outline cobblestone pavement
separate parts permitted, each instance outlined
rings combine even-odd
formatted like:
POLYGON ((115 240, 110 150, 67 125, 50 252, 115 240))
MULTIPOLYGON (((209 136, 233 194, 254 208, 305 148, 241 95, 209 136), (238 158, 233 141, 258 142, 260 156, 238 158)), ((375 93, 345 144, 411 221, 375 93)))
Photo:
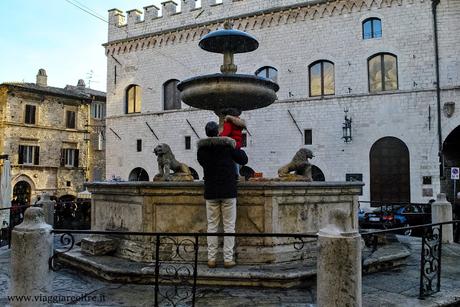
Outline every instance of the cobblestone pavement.
MULTIPOLYGON (((401 238, 413 252, 406 265, 389 271, 365 275, 363 279, 363 306, 440 306, 445 305, 460 306, 460 246, 457 244, 443 247, 443 268, 442 291, 427 299, 423 300, 418 299, 419 280, 420 240, 401 238)), ((69 298, 76 297, 75 301, 62 302, 52 306, 152 306, 154 299, 154 290, 152 285, 117 284, 110 283, 93 278, 71 270, 64 269, 54 274, 53 295, 69 298)), ((287 289, 221 288, 199 288, 197 294, 197 306, 302 306, 311 306, 315 301, 315 289, 287 289)), ((8 292, 10 270, 9 266, 10 252, 3 247, 0 251, 0 306, 8 306, 7 290, 8 292)), ((172 288, 161 288, 162 293, 173 290, 172 288)), ((168 300, 163 300, 165 307, 168 300)))

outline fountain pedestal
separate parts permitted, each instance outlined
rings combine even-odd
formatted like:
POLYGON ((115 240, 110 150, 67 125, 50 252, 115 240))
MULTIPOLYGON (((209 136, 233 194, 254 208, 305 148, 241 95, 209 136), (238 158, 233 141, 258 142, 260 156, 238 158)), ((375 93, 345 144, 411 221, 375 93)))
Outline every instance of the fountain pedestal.
MULTIPOLYGON (((350 229, 357 230, 358 196, 362 183, 306 182, 241 182, 238 187, 237 223, 236 233, 301 233, 316 234, 320 228, 328 224, 330 211, 341 209, 348 213, 347 223, 350 229)), ((179 233, 205 232, 207 223, 206 218, 205 201, 203 197, 203 182, 123 182, 121 183, 95 183, 87 185, 93 196, 92 211, 92 230, 179 233)), ((236 259, 240 264, 280 263, 300 261, 314 262, 316 251, 316 239, 309 243, 300 252, 295 249, 293 239, 261 238, 237 238, 236 259)), ((154 237, 134 237, 117 237, 118 246, 114 255, 136 261, 154 261, 154 237)), ((206 238, 201 238, 199 260, 206 261, 206 238)))

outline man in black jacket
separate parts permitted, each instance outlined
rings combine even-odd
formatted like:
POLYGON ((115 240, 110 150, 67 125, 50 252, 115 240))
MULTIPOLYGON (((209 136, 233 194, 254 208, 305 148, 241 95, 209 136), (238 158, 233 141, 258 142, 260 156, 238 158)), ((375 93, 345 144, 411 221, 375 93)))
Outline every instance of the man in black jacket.
MULTIPOLYGON (((237 175, 235 171, 235 162, 243 166, 249 161, 244 151, 235 149, 235 141, 227 137, 218 137, 219 127, 217 123, 213 122, 208 122, 205 128, 208 138, 198 141, 198 147, 197 158, 204 171, 204 178, 205 188, 204 197, 206 200, 207 218, 208 224, 207 233, 217 232, 219 223, 222 215, 223 227, 225 233, 235 233, 236 213, 237 179, 237 175)), ((235 262, 233 258, 234 241, 234 237, 229 236, 224 238, 224 267, 229 268, 235 266, 235 262)), ((218 244, 218 238, 209 236, 207 239, 208 243, 208 267, 212 268, 216 267, 216 259, 218 244)))

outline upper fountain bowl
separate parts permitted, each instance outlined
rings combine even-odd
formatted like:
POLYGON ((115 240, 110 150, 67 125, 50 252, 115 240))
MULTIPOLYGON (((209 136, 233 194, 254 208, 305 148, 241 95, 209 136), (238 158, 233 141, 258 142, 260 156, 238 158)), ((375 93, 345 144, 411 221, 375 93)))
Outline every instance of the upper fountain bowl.
POLYGON ((253 51, 258 48, 259 44, 255 37, 245 32, 233 29, 226 29, 217 30, 209 33, 202 38, 199 43, 200 48, 207 51, 215 53, 219 53, 223 54, 229 52, 233 54, 238 53, 244 53, 253 51))

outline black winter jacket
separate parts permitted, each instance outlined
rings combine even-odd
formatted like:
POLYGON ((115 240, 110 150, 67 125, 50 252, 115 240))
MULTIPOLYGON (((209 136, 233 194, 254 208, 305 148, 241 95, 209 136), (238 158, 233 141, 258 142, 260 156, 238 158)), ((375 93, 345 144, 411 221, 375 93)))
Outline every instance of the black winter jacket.
POLYGON ((235 141, 227 137, 209 137, 211 138, 201 139, 198 143, 197 159, 204 171, 204 180, 205 186, 204 199, 217 199, 236 198, 237 194, 237 178, 235 166, 235 162, 241 165, 247 164, 248 158, 245 152, 241 150, 235 149, 235 141))

